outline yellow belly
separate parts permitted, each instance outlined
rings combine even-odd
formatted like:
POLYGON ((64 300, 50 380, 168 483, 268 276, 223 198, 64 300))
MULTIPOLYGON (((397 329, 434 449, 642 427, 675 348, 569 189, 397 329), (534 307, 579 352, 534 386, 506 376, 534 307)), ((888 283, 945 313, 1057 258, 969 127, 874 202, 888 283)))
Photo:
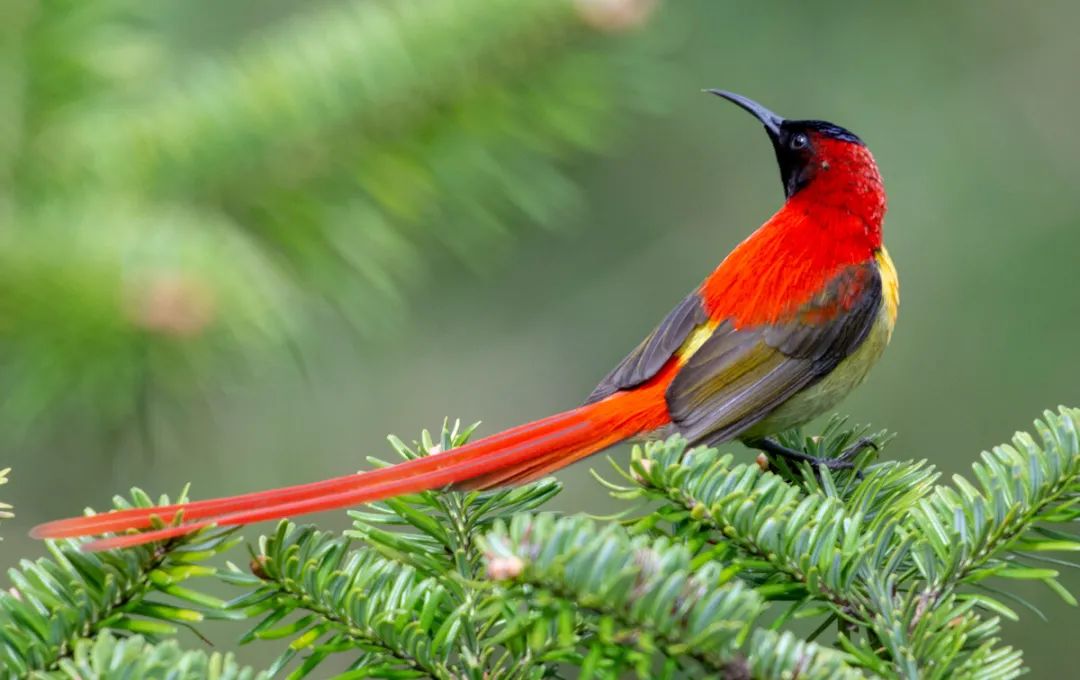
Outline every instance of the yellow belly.
POLYGON ((891 337, 898 311, 899 301, 898 281, 895 268, 884 247, 877 255, 882 285, 882 304, 874 324, 863 343, 848 357, 839 363, 832 372, 811 386, 791 397, 778 408, 741 435, 741 439, 754 439, 777 433, 804 423, 830 410, 863 381, 873 366, 881 356, 891 337))

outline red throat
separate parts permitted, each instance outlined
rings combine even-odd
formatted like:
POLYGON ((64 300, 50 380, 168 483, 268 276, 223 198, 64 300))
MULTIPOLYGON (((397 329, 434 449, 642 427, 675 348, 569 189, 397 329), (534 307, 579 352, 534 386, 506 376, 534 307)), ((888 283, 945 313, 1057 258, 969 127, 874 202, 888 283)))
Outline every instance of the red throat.
POLYGON ((706 309, 712 319, 731 319, 739 328, 772 323, 785 319, 822 289, 842 268, 869 260, 882 245, 881 228, 886 208, 886 199, 882 181, 872 155, 863 145, 823 138, 816 140, 815 173, 811 182, 791 197, 778 212, 733 251, 702 285, 702 293, 706 309))

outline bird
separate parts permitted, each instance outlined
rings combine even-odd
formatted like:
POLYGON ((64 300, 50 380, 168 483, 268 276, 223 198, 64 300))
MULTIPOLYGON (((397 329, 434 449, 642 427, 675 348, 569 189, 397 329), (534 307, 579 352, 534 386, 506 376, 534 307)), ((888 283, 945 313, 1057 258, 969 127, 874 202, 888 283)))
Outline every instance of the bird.
POLYGON ((879 167, 865 143, 851 131, 823 120, 783 118, 752 99, 724 90, 707 89, 757 118, 772 144, 785 197, 781 208, 736 247, 595 388, 582 405, 448 450, 385 467, 309 483, 228 497, 147 508, 132 508, 47 522, 30 531, 33 537, 50 539, 110 535, 82 544, 84 550, 116 549, 179 537, 212 526, 236 526, 351 506, 434 489, 481 490, 531 482, 621 442, 681 434, 691 445, 712 445, 737 440, 768 454, 829 468, 852 467, 852 459, 871 442, 860 440, 836 458, 821 459, 781 445, 775 435, 825 413, 862 382, 891 339, 899 307, 898 275, 881 237, 887 199, 879 167))

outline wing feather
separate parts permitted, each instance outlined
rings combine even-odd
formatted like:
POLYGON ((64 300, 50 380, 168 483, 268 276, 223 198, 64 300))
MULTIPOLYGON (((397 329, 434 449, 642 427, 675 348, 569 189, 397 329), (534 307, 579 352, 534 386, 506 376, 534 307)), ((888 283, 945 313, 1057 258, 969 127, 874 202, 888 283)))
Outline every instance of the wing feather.
POLYGON ((586 403, 598 401, 618 391, 633 388, 647 381, 658 373, 684 343, 694 330, 708 321, 708 316, 704 309, 700 295, 695 291, 682 300, 645 339, 606 376, 587 398, 586 403))
POLYGON ((729 322, 722 323, 679 371, 666 393, 673 424, 693 443, 710 443, 729 440, 761 420, 795 394, 828 374, 865 340, 876 319, 882 300, 881 280, 875 261, 844 268, 826 288, 783 322, 747 329, 737 329, 729 322))

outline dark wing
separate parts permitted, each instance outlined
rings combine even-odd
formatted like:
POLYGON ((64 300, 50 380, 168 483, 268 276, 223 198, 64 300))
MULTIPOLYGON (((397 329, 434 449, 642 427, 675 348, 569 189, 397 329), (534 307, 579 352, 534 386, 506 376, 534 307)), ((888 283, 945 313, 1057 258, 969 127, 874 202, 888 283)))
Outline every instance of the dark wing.
POLYGON ((788 320, 772 325, 736 330, 730 322, 723 322, 681 368, 667 391, 667 400, 672 419, 678 430, 692 442, 713 443, 732 439, 768 415, 794 394, 824 377, 862 344, 875 322, 882 302, 882 286, 876 263, 870 262, 846 268, 831 281, 824 291, 802 307, 788 320))
POLYGON ((656 375, 679 348, 696 327, 707 322, 708 316, 703 307, 700 295, 695 291, 682 300, 663 320, 656 329, 611 371, 590 394, 586 403, 598 401, 618 391, 636 387, 656 375))

